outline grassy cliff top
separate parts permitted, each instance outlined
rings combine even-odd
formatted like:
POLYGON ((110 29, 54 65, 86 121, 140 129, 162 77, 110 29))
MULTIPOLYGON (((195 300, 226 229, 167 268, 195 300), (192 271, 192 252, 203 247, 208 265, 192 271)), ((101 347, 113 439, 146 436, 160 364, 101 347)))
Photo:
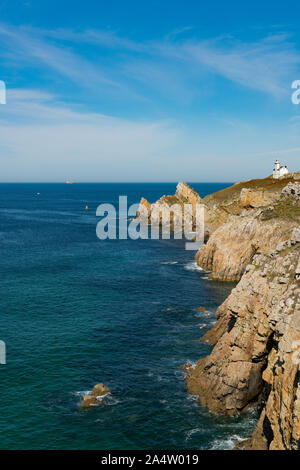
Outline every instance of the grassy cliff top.
POLYGON ((210 203, 219 203, 217 204, 227 203, 236 199, 240 196, 240 191, 244 188, 250 189, 256 191, 258 190, 265 191, 272 193, 280 193, 285 186, 290 182, 294 182, 295 180, 292 176, 287 178, 279 179, 274 179, 270 176, 263 179, 255 179, 243 182, 239 182, 229 187, 209 195, 204 198, 204 201, 209 204, 210 203))
POLYGON ((261 216, 262 220, 267 220, 275 218, 280 218, 284 220, 290 220, 295 221, 300 224, 300 207, 296 200, 292 197, 286 197, 277 201, 269 208, 264 211, 261 216))

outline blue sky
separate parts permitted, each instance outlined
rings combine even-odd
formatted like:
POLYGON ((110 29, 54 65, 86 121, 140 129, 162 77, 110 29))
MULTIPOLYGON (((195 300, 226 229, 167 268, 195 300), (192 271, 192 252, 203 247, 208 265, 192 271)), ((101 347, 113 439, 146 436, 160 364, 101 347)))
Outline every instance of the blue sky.
POLYGON ((299 7, 296 2, 253 2, 247 6, 231 1, 202 2, 198 1, 115 1, 0 0, 0 79, 5 81, 7 89, 7 105, 0 105, 0 149, 1 181, 120 181, 234 181, 266 176, 271 172, 275 158, 279 158, 293 170, 300 170, 300 106, 291 103, 292 82, 300 78, 300 56, 299 7))

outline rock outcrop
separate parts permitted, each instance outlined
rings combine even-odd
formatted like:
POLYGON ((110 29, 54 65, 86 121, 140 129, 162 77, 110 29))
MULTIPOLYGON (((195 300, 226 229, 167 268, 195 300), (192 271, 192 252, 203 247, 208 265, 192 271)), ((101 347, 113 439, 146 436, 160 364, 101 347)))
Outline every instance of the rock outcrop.
POLYGON ((99 403, 99 399, 104 396, 110 393, 110 389, 102 384, 103 383, 101 383, 94 386, 92 391, 91 394, 86 394, 83 399, 81 403, 81 407, 86 408, 98 405, 99 403))
POLYGON ((244 188, 241 190, 240 197, 241 205, 244 207, 255 208, 269 205, 275 201, 278 197, 278 194, 269 192, 262 189, 258 190, 253 190, 248 188, 244 188))
POLYGON ((198 193, 188 185, 186 183, 180 182, 179 182, 176 188, 176 192, 175 195, 178 199, 178 200, 183 202, 184 203, 190 203, 192 206, 194 210, 196 206, 196 205, 202 203, 202 200, 198 193))
POLYGON ((151 213, 151 203, 146 199, 142 197, 139 204, 139 207, 136 214, 136 218, 141 217, 146 217, 147 221, 149 221, 151 213))
POLYGON ((212 331, 207 333, 203 338, 215 343, 211 354, 197 363, 196 367, 187 369, 187 385, 191 394, 199 396, 199 402, 214 412, 232 415, 243 411, 254 401, 258 401, 260 416, 256 429, 252 437, 245 443, 244 448, 255 449, 297 449, 300 445, 300 288, 298 277, 300 258, 300 228, 294 229, 290 239, 278 244, 275 250, 267 254, 255 255, 238 284, 217 311, 217 321, 212 331))
POLYGON ((283 188, 282 193, 283 195, 288 196, 294 197, 298 199, 300 199, 300 183, 295 183, 290 182, 288 185, 283 188))
POLYGON ((191 229, 195 228, 195 213, 197 204, 201 204, 202 200, 198 193, 191 188, 190 186, 183 182, 179 182, 176 189, 175 195, 163 196, 157 201, 151 204, 144 198, 141 199, 136 216, 142 219, 146 219, 149 224, 160 227, 170 219, 170 228, 174 231, 182 231, 183 227, 183 222, 186 221, 191 220, 191 229))

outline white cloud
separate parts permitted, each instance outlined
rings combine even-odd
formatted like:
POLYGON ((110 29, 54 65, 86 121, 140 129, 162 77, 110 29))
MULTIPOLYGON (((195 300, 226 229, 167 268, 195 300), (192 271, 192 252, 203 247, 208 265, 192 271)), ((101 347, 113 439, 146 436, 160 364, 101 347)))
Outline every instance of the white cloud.
POLYGON ((145 180, 149 174, 157 175, 159 166, 166 174, 171 154, 180 132, 172 122, 133 121, 92 113, 81 112, 72 110, 64 103, 56 101, 54 96, 34 90, 11 90, 10 96, 11 102, 1 109, 0 142, 1 181, 62 181, 69 178, 79 181, 96 181, 135 180, 140 175, 145 174, 145 180))

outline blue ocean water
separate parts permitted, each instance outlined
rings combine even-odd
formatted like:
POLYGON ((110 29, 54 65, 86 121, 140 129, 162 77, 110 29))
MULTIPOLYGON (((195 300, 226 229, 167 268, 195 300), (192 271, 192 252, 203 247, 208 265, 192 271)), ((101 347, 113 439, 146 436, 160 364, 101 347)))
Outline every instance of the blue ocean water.
MULTIPOLYGON (((5 341, 7 349, 7 365, 0 365, 0 427, 1 449, 230 449, 238 438, 248 437, 256 419, 251 412, 240 418, 227 418, 213 416, 188 395, 180 366, 189 361, 194 362, 208 353, 210 347, 198 341, 205 331, 203 327, 213 324, 214 318, 196 309, 205 305, 212 314, 230 292, 232 285, 208 280, 205 272, 197 270, 193 261, 194 252, 185 250, 182 240, 99 240, 96 236, 96 207, 103 202, 117 204, 119 195, 127 195, 129 203, 137 203, 142 195, 152 202, 164 194, 174 194, 176 184, 0 184, 0 248, 1 252, 0 317, 0 339, 5 341), (112 393, 97 407, 83 411, 79 406, 83 394, 99 381, 110 387, 112 393)), ((202 196, 223 188, 229 184, 203 184, 191 184, 202 196)))

